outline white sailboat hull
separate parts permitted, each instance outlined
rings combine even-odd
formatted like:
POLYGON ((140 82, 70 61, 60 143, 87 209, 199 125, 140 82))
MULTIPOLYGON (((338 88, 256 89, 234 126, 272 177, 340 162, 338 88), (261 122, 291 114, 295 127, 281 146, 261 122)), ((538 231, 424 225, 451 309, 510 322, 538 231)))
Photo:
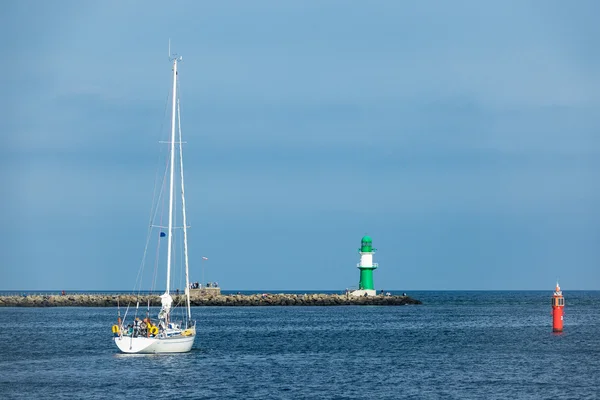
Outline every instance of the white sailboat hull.
POLYGON ((123 353, 136 354, 176 353, 182 353, 190 351, 194 343, 195 335, 189 336, 182 336, 163 338, 131 337, 127 336, 120 336, 113 338, 118 347, 123 353))

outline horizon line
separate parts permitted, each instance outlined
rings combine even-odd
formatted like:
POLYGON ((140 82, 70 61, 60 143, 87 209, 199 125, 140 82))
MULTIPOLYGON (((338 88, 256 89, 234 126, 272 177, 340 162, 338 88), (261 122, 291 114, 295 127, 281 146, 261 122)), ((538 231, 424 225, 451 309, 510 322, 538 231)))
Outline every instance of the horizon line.
MULTIPOLYGON (((7 292, 62 292, 62 291, 74 293, 83 292, 116 292, 123 293, 152 292, 158 293, 164 291, 164 289, 154 290, 140 290, 98 289, 0 289, 0 293, 7 292)), ((465 292, 470 291, 484 291, 488 292, 499 291, 547 291, 552 292, 554 288, 548 289, 378 289, 375 291, 394 292, 406 292, 410 291, 425 292, 429 291, 444 292, 461 291, 465 292)), ((284 292, 288 291, 297 292, 316 292, 320 291, 331 292, 345 292, 345 289, 226 289, 220 288, 223 292, 246 292, 250 291, 257 292, 284 292)), ((567 289, 567 291, 600 291, 600 289, 567 289)), ((184 290, 180 290, 181 293, 185 293, 184 290)), ((172 294, 177 291, 171 291, 172 294)))

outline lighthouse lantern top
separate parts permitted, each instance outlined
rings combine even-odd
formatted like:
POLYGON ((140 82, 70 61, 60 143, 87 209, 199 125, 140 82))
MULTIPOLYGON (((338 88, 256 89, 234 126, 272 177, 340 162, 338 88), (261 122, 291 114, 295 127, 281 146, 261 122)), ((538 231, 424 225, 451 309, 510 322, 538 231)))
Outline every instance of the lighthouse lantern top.
POLYGON ((559 282, 557 282, 554 294, 554 296, 562 296, 562 292, 558 283, 559 282))
POLYGON ((361 252, 371 252, 373 251, 372 244, 372 240, 370 236, 366 235, 361 239, 361 252))

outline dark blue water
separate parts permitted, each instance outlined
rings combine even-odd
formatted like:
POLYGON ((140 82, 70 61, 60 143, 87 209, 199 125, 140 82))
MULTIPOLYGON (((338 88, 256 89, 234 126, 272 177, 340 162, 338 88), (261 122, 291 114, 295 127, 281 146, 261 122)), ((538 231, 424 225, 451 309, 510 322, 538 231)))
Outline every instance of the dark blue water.
POLYGON ((212 399, 216 398, 283 399, 399 399, 600 399, 600 292, 564 292, 566 300, 565 333, 551 333, 550 292, 414 292, 408 293, 426 303, 420 306, 382 307, 197 307, 192 310, 199 323, 199 334, 192 352, 178 355, 121 355, 111 340, 111 325, 116 321, 116 308, 0 308, 0 399, 60 398, 167 398, 212 399))

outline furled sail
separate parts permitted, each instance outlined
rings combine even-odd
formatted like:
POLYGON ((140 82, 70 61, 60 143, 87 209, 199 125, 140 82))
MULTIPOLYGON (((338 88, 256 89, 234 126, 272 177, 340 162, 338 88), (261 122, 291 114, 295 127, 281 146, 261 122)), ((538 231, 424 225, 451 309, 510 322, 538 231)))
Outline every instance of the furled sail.
POLYGON ((165 293, 160 296, 161 300, 162 307, 160 312, 159 314, 159 318, 163 319, 165 316, 169 314, 173 301, 172 296, 171 298, 170 294, 165 292, 165 293))

